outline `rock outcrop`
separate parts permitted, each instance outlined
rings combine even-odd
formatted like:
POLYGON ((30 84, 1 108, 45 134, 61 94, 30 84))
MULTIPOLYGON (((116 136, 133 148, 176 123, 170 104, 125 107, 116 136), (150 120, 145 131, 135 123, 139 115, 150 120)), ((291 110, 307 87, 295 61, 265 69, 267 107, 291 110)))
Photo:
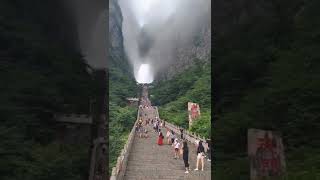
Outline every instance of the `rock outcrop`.
POLYGON ((211 60, 211 22, 209 21, 206 25, 201 28, 199 32, 195 35, 191 42, 186 44, 186 45, 176 47, 175 52, 175 60, 170 66, 169 65, 167 70, 158 75, 158 80, 163 80, 172 78, 175 75, 185 70, 193 64, 194 64, 197 59, 201 62, 205 63, 209 63, 211 60))
POLYGON ((123 18, 121 12, 121 10, 117 1, 115 0, 110 0, 109 3, 109 45, 108 49, 109 53, 108 64, 110 68, 115 68, 113 67, 119 68, 123 70, 123 72, 128 72, 129 66, 128 62, 125 55, 123 42, 122 25, 123 18))

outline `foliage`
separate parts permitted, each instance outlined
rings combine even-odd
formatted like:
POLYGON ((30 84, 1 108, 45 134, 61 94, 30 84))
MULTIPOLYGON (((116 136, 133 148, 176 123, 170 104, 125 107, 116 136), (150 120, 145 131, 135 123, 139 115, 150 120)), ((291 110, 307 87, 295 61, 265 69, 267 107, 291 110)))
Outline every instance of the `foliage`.
POLYGON ((57 33, 49 33, 48 29, 55 30, 54 18, 50 13, 55 11, 53 7, 56 3, 50 2, 30 1, 26 2, 20 1, 6 1, 0 3, 1 14, 0 19, 0 56, 1 60, 0 67, 0 80, 2 84, 0 88, 0 97, 1 101, 0 110, 1 119, 0 130, 0 152, 1 156, 0 165, 0 179, 9 180, 21 179, 32 180, 48 180, 59 179, 78 180, 86 178, 88 161, 88 145, 63 145, 55 143, 55 131, 57 127, 53 117, 57 113, 88 113, 89 99, 91 92, 91 78, 87 71, 88 65, 75 49, 67 48, 57 33))
POLYGON ((211 110, 207 110, 209 111, 203 111, 205 112, 200 114, 202 115, 198 118, 196 120, 192 125, 190 129, 193 133, 194 132, 202 137, 206 137, 207 138, 211 137, 211 110))
MULTIPOLYGON (((137 108, 131 108, 126 106, 126 98, 135 96, 137 93, 137 88, 134 79, 128 74, 124 70, 123 72, 117 64, 110 68, 109 75, 109 173, 111 173, 112 167, 114 167, 116 163, 117 157, 119 156, 122 149, 127 139, 127 136, 132 128, 137 116, 137 108)), ((118 61, 122 61, 126 59, 121 59, 118 61)))
POLYGON ((159 106, 159 113, 161 118, 184 128, 188 128, 188 119, 187 102, 193 102, 200 104, 200 110, 202 115, 194 125, 190 129, 191 131, 196 132, 205 137, 209 137, 211 130, 211 70, 210 63, 203 64, 199 61, 195 61, 195 63, 191 67, 176 75, 170 80, 157 82, 151 90, 152 96, 150 100, 159 106))
POLYGON ((121 107, 113 104, 109 104, 109 116, 110 120, 109 127, 109 169, 110 172, 115 165, 118 157, 124 145, 127 140, 128 134, 131 130, 133 127, 133 125, 137 115, 137 109, 132 107, 121 107))
POLYGON ((281 132, 285 147, 288 175, 287 179, 314 179, 319 178, 319 159, 316 151, 319 151, 319 102, 319 97, 318 93, 320 89, 319 78, 320 73, 319 54, 320 50, 318 44, 320 25, 316 19, 319 15, 319 1, 309 1, 301 5, 298 0, 287 6, 283 4, 278 6, 278 14, 274 17, 269 17, 265 19, 260 19, 249 26, 244 25, 234 33, 237 37, 230 35, 217 35, 216 58, 214 74, 215 99, 214 108, 215 121, 214 142, 216 162, 216 179, 249 179, 248 165, 246 157, 247 145, 247 129, 252 128, 276 130, 281 132), (264 24, 268 28, 260 29, 260 24, 264 24), (305 158, 301 158, 300 153, 305 154, 305 158), (293 5, 299 8, 292 9, 293 5))

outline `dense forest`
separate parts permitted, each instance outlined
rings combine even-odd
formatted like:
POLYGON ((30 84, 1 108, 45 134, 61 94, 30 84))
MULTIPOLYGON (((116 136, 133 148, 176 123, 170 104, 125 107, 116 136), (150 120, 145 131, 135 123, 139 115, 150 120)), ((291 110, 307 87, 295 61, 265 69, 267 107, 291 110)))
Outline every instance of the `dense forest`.
POLYGON ((320 95, 320 48, 319 44, 320 36, 320 1, 316 0, 304 1, 299 0, 289 1, 274 1, 267 2, 273 10, 273 16, 251 16, 252 20, 247 23, 237 26, 232 33, 217 32, 214 40, 216 45, 213 49, 214 60, 213 79, 214 94, 213 110, 215 125, 213 134, 214 150, 214 179, 243 180, 249 179, 249 164, 247 156, 247 128, 254 128, 280 131, 284 142, 287 168, 287 179, 294 180, 308 180, 320 178, 320 158, 319 154, 320 136, 320 95))
POLYGON ((155 105, 159 106, 159 112, 160 118, 172 123, 190 130, 202 136, 209 137, 211 136, 211 65, 210 61, 204 61, 194 60, 194 63, 188 68, 172 77, 170 80, 162 80, 154 82, 154 87, 150 91, 151 100, 155 105), (201 115, 189 129, 187 104, 190 102, 194 102, 199 104, 200 106, 201 115))
POLYGON ((122 69, 123 65, 121 66, 119 62, 126 64, 127 69, 131 69, 127 63, 126 59, 118 59, 116 60, 112 59, 113 63, 110 65, 109 72, 109 173, 115 165, 118 157, 121 151, 125 144, 128 135, 131 130, 136 119, 137 113, 137 107, 129 107, 126 102, 126 98, 131 97, 137 97, 138 89, 135 81, 130 71, 126 71, 122 69))
POLYGON ((19 1, 5 0, 0 2, 0 80, 1 84, 0 91, 0 115, 1 119, 0 128, 0 180, 55 180, 59 179, 80 180, 87 178, 88 167, 88 145, 78 144, 60 144, 56 142, 55 132, 57 124, 54 119, 54 114, 59 113, 70 113, 68 112, 87 114, 89 110, 89 98, 91 94, 91 76, 86 70, 90 68, 86 63, 76 48, 69 46, 66 39, 58 33, 59 27, 63 26, 67 17, 63 19, 57 19, 57 13, 63 14, 57 2, 32 0, 28 1, 19 1))

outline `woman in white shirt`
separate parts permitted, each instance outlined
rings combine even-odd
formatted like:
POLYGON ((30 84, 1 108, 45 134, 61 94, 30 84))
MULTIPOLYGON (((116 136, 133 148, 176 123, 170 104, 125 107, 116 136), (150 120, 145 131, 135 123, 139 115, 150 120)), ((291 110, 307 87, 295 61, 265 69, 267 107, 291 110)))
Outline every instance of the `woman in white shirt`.
POLYGON ((177 158, 179 159, 179 154, 180 144, 177 138, 173 141, 175 142, 171 145, 174 147, 175 155, 174 159, 178 159, 177 158))

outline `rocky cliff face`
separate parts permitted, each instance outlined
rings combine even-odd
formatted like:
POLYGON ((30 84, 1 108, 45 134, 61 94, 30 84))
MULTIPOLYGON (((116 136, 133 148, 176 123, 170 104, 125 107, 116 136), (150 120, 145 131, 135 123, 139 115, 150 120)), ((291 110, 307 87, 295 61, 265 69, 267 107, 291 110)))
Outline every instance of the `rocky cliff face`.
MULTIPOLYGON (((303 0, 294 0, 290 1, 286 0, 280 1, 274 0, 270 1, 260 0, 252 1, 254 0, 232 0, 228 1, 222 0, 215 0, 212 11, 214 12, 213 17, 213 24, 216 37, 231 36, 237 36, 236 32, 243 29, 250 28, 251 24, 259 24, 258 27, 265 29, 269 28, 269 24, 272 24, 285 21, 280 20, 298 12, 303 8, 303 0), (286 9, 286 12, 281 10, 286 9)), ((186 45, 177 47, 175 52, 176 56, 176 60, 168 67, 167 71, 163 72, 158 76, 158 80, 168 79, 191 66, 196 58, 203 62, 211 62, 211 18, 208 22, 194 38, 192 42, 186 45)), ((281 26, 285 26, 282 23, 281 26)))
MULTIPOLYGON (((175 61, 170 64, 160 73, 156 75, 157 80, 162 79, 169 79, 176 74, 181 72, 186 69, 193 64, 196 59, 205 62, 211 61, 211 20, 208 15, 207 19, 203 19, 204 23, 198 27, 198 32, 194 33, 194 37, 190 38, 181 41, 179 34, 177 40, 177 45, 174 45, 175 47, 169 55, 171 60, 171 54, 173 54, 175 61)), ((109 66, 121 68, 124 72, 131 68, 130 67, 125 54, 123 42, 122 21, 123 21, 120 7, 117 0, 109 0, 109 36, 110 40, 109 49, 109 57, 110 61, 109 66)), ((141 33, 141 37, 139 37, 138 42, 142 42, 142 47, 139 46, 140 53, 143 57, 143 52, 148 52, 148 48, 150 48, 151 41, 145 33, 141 33)), ((160 59, 165 58, 163 52, 160 59)), ((140 32, 144 32, 143 28, 140 32)), ((156 57, 158 52, 156 52, 155 55, 156 57)), ((181 35, 182 38, 186 36, 181 35)))
POLYGON ((112 68, 116 67, 121 69, 125 71, 128 71, 128 66, 129 66, 125 56, 123 43, 122 26, 122 22, 123 20, 120 7, 119 6, 117 0, 110 0, 109 3, 109 57, 109 61, 108 65, 112 68))
POLYGON ((192 41, 182 46, 180 46, 176 47, 175 52, 175 58, 176 60, 168 67, 167 71, 164 72, 160 74, 158 80, 163 80, 172 78, 175 75, 181 72, 189 67, 196 62, 195 61, 195 60, 199 60, 200 62, 207 63, 211 61, 211 20, 201 28, 199 32, 192 38, 192 41))

